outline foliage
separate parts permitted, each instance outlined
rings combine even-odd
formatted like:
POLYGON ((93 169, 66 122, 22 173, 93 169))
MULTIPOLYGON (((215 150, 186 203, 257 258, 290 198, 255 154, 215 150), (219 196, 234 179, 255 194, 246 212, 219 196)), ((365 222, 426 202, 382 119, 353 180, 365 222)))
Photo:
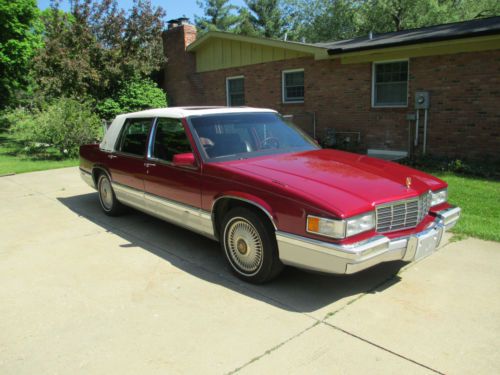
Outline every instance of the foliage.
POLYGON ((486 160, 478 161, 471 161, 430 156, 423 157, 420 157, 413 160, 407 159, 403 160, 402 164, 408 165, 415 168, 427 170, 432 172, 447 173, 453 173, 458 175, 483 178, 487 179, 500 180, 500 162, 494 162, 486 160))
POLYGON ((30 82, 30 63, 37 50, 42 45, 40 36, 41 26, 38 20, 38 8, 35 0, 22 0, 8 1, 2 0, 0 3, 0 108, 3 108, 10 104, 14 104, 15 98, 19 91, 26 90, 30 82))
POLYGON ((203 1, 197 0, 198 6, 202 8, 204 13, 204 17, 195 16, 195 22, 197 27, 202 31, 210 31, 214 30, 221 31, 229 31, 233 30, 240 20, 240 16, 233 12, 237 10, 236 6, 229 4, 229 0, 205 0, 203 1))
POLYGON ((238 15, 239 19, 238 23, 234 30, 234 32, 241 35, 250 36, 257 36, 262 35, 255 28, 251 20, 251 15, 248 9, 244 7, 240 7, 238 11, 238 15))
POLYGON ((246 5, 250 11, 248 15, 250 23, 257 32, 267 38, 282 38, 285 33, 285 23, 280 0, 245 0, 246 5))
POLYGON ((121 9, 116 0, 73 0, 71 4, 70 14, 59 11, 57 2, 53 3, 50 10, 42 16, 45 27, 45 47, 34 61, 37 81, 41 89, 49 99, 64 96, 82 98, 88 96, 98 100, 114 95, 120 88, 122 82, 133 77, 148 77, 161 69, 164 57, 162 47, 161 34, 164 25, 163 20, 165 13, 161 7, 153 8, 149 0, 134 0, 132 8, 127 12, 121 9))
POLYGON ((168 106, 165 94, 152 80, 145 79, 143 80, 136 80, 126 82, 115 98, 109 98, 98 104, 97 108, 102 117, 109 120, 121 113, 133 112, 151 108, 159 108, 168 106))
POLYGON ((297 40, 305 38, 307 42, 316 42, 347 39, 366 35, 371 31, 375 33, 389 32, 453 22, 463 21, 481 17, 500 15, 500 2, 496 0, 365 0, 358 1, 340 0, 284 0, 283 12, 290 17, 289 23, 291 30, 290 35, 297 40))
POLYGON ((38 152, 42 149, 52 147, 58 150, 61 156, 68 157, 74 157, 78 155, 78 149, 81 144, 90 143, 96 141, 100 137, 102 130, 101 122, 98 116, 93 112, 89 103, 81 103, 76 100, 67 98, 61 98, 54 101, 44 109, 40 110, 36 110, 32 113, 25 110, 17 110, 6 116, 11 124, 10 131, 25 148, 26 153, 38 152))

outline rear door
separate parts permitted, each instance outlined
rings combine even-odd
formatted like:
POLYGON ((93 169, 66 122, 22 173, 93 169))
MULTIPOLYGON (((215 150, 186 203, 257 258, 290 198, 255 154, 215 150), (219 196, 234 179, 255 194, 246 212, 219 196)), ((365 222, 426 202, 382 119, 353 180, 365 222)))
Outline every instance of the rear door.
POLYGON ((118 200, 140 209, 144 208, 144 176, 146 172, 145 161, 149 137, 153 122, 153 118, 130 118, 125 121, 115 147, 115 152, 107 156, 110 158, 109 166, 114 190, 118 200))
POLYGON ((152 136, 153 137, 149 156, 146 163, 147 167, 145 178, 145 197, 148 211, 154 211, 155 215, 172 222, 189 228, 205 234, 213 232, 210 215, 201 211, 201 169, 199 163, 195 166, 176 166, 172 163, 174 154, 192 153, 193 149, 181 119, 165 118, 158 118, 155 125, 152 136))

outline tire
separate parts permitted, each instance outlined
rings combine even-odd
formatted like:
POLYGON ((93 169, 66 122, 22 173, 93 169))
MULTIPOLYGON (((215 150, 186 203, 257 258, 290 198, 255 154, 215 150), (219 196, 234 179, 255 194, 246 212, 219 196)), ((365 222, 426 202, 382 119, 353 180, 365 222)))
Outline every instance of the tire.
POLYGON ((123 211, 123 205, 117 200, 110 181, 108 177, 105 173, 101 173, 98 178, 98 192, 100 204, 102 209, 106 215, 111 216, 116 216, 120 215, 123 211))
POLYGON ((237 277, 247 282, 258 284, 267 282, 278 276, 284 267, 279 258, 275 234, 266 221, 267 219, 252 210, 242 207, 237 207, 228 212, 221 223, 221 246, 228 264, 230 268, 237 277))

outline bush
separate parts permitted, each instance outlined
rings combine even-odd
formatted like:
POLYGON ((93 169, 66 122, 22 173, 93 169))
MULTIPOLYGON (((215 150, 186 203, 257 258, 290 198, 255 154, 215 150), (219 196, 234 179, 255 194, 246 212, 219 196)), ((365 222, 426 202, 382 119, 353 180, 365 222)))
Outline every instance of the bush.
POLYGON ((82 103, 74 99, 60 98, 51 103, 44 109, 31 113, 21 110, 17 110, 8 115, 8 117, 12 123, 11 131, 19 141, 24 144, 26 152, 31 153, 37 152, 50 147, 57 149, 62 157, 74 157, 78 155, 79 147, 82 144, 94 142, 102 136, 102 130, 101 121, 97 115, 93 112, 89 103, 82 103), (17 119, 12 118, 17 115, 17 119))
POLYGON ((149 79, 137 80, 127 81, 120 90, 115 98, 109 98, 98 104, 97 109, 99 113, 104 119, 109 120, 113 119, 116 115, 124 113, 139 111, 152 108, 161 108, 167 106, 166 96, 163 90, 159 88, 155 82, 149 79))
POLYGON ((424 157, 419 157, 413 160, 407 159, 400 161, 401 163, 418 169, 422 169, 431 172, 449 172, 461 175, 473 177, 492 179, 496 180, 500 178, 500 162, 489 160, 474 161, 459 159, 454 159, 430 156, 426 156, 424 157))

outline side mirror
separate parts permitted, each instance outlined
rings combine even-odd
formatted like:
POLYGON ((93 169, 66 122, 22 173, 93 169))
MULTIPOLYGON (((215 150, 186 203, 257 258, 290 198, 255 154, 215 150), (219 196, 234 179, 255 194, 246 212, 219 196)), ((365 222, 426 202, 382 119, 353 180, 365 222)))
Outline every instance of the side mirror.
POLYGON ((173 161, 172 161, 175 166, 187 166, 192 167, 196 166, 196 161, 193 153, 183 153, 181 154, 175 154, 173 157, 173 161))

